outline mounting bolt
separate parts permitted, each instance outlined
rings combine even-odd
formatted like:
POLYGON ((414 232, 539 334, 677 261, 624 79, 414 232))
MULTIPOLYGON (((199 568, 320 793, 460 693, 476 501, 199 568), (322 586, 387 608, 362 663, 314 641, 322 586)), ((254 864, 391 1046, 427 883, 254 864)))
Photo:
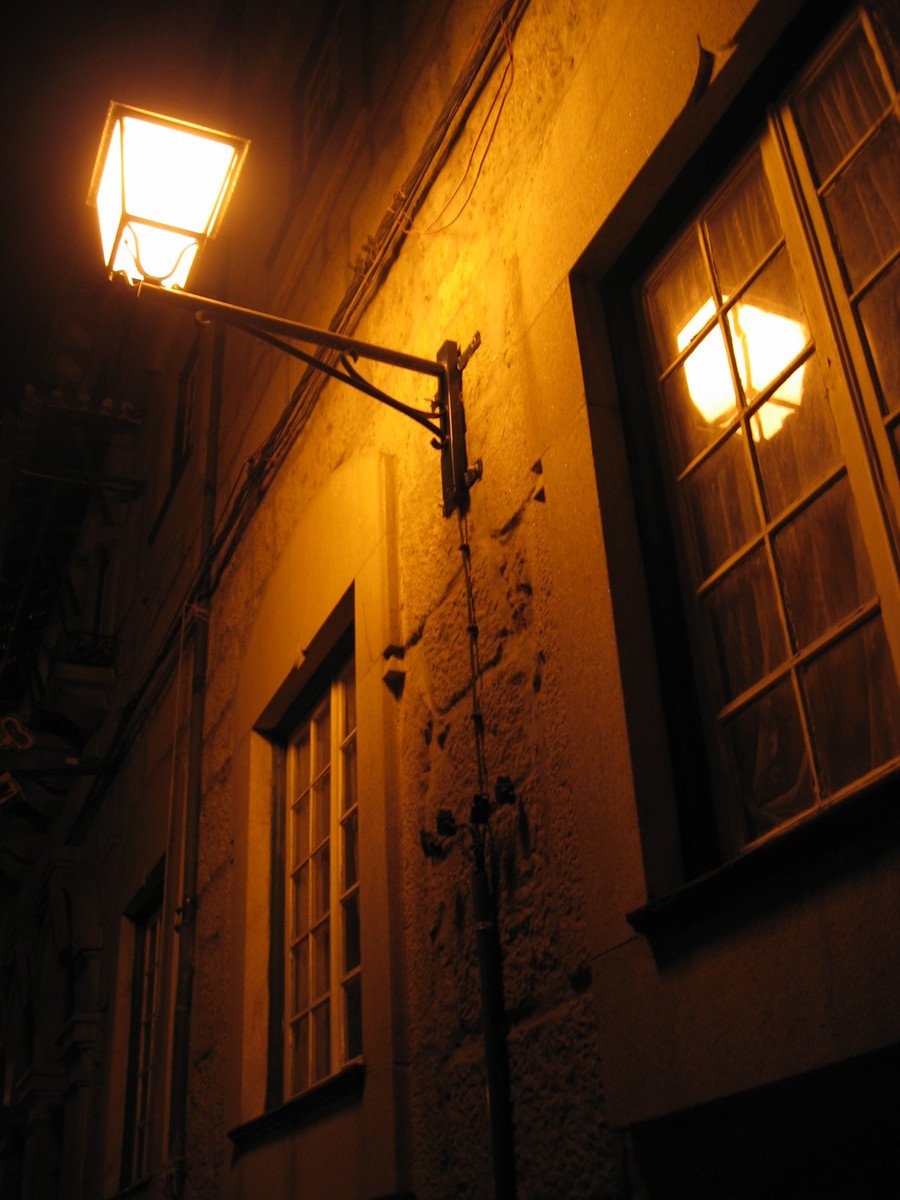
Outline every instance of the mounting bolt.
POLYGON ((469 360, 481 344, 481 335, 477 330, 466 349, 461 353, 457 364, 457 368, 460 373, 464 370, 469 360))
POLYGON ((482 478, 483 470, 482 459, 477 459, 474 464, 470 465, 465 471, 463 475, 463 481, 467 489, 471 488, 475 483, 482 478))

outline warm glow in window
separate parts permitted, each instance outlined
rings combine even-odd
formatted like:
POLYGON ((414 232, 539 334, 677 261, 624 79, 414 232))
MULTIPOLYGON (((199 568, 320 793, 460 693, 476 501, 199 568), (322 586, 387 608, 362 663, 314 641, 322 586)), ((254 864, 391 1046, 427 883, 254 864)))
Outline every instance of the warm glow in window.
MULTIPOLYGON (((807 338, 806 329, 797 322, 752 304, 738 302, 729 313, 729 324, 735 351, 737 371, 744 394, 751 397, 764 389, 804 348, 807 338)), ((706 421, 713 426, 734 410, 734 392, 725 343, 720 324, 715 324, 685 361, 685 375, 691 400, 706 421)), ((801 403, 804 368, 802 364, 783 382, 770 399, 750 420, 755 440, 768 440, 780 430, 785 420, 801 403)), ((677 349, 682 352, 715 315, 715 304, 711 297, 677 334, 677 349)))

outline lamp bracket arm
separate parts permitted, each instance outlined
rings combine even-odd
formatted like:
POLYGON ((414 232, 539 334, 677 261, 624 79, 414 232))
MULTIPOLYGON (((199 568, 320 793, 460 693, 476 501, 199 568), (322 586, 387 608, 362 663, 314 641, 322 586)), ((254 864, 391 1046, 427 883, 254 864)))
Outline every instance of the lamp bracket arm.
POLYGON ((367 395, 409 417, 437 437, 441 434, 439 423, 428 413, 413 408, 375 387, 351 367, 343 355, 341 359, 342 369, 287 342, 263 331, 248 323, 237 320, 228 320, 228 324, 285 353, 305 363, 309 366, 367 395))
POLYGON ((417 422, 439 439, 441 435, 440 423, 434 419, 431 413, 416 409, 400 401, 377 388, 362 376, 353 366, 346 355, 341 355, 341 363, 347 375, 341 377, 345 382, 417 422))
POLYGON ((184 307, 203 319, 218 320, 237 326, 331 376, 396 409, 431 432, 433 445, 440 450, 444 517, 467 510, 470 487, 482 476, 480 460, 470 467, 467 459, 465 415, 462 398, 462 371, 481 341, 477 333, 463 352, 456 342, 446 341, 441 347, 434 361, 294 321, 174 289, 146 280, 138 284, 138 296, 145 292, 169 304, 184 307), (382 363, 436 379, 438 393, 430 415, 403 404, 368 383, 347 361, 348 356, 382 363), (286 338, 330 349, 342 356, 342 369, 283 342, 286 338))
POLYGON ((202 312, 215 319, 234 322, 241 321, 252 327, 275 335, 330 348, 343 353, 383 363, 440 379, 443 374, 443 367, 439 362, 363 341, 331 330, 322 329, 295 321, 175 289, 170 289, 143 279, 138 285, 139 296, 145 292, 168 303, 188 308, 196 314, 202 312))

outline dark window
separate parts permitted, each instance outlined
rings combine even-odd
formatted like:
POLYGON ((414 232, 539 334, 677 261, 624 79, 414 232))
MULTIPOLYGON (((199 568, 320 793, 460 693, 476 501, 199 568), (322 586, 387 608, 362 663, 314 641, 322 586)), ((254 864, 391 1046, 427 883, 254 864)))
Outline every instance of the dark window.
POLYGON ((162 894, 159 886, 142 905, 140 913, 132 917, 134 934, 130 1019, 122 1166, 122 1187, 149 1176, 152 1165, 154 1121, 158 1065, 157 1049, 160 993, 160 937, 162 925, 162 894))

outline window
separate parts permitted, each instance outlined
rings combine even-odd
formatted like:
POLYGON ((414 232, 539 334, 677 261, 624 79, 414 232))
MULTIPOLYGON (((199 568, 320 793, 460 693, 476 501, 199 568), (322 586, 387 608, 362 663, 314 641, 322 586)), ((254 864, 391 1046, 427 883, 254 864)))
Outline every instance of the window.
POLYGON ((900 302, 900 148, 897 88, 898 9, 895 2, 860 10, 767 123, 763 134, 638 283, 639 320, 649 348, 651 407, 672 523, 721 857, 730 857, 771 831, 889 777, 900 769, 900 601, 897 572, 898 460, 900 456, 900 354, 897 337, 900 302))
MULTIPOLYGON (((347 162, 346 143, 353 124, 367 101, 373 44, 370 4, 362 0, 328 0, 322 7, 317 26, 296 75, 291 93, 290 164, 290 187, 286 210, 268 251, 266 266, 272 268, 282 248, 291 225, 300 212, 313 215, 308 206, 309 195, 317 191, 328 192, 334 184, 326 186, 330 174, 347 162)), ((382 21, 389 25, 386 15, 382 13, 382 21)))
POLYGON ((359 15, 351 12, 347 0, 341 0, 327 10, 312 47, 296 80, 293 96, 295 189, 299 189, 318 156, 324 148, 346 96, 353 20, 359 15))
POLYGON ((159 888, 144 908, 142 915, 133 918, 134 930, 130 1035, 129 1040, 122 1166, 122 1187, 148 1176, 152 1165, 152 1142, 156 1072, 156 1045, 160 992, 159 978, 162 905, 162 896, 159 888))
POLYGON ((360 920, 356 762, 356 716, 354 666, 352 658, 334 675, 306 718, 295 728, 288 741, 286 761, 286 940, 287 952, 285 1021, 286 1091, 295 1096, 362 1054, 360 920))

